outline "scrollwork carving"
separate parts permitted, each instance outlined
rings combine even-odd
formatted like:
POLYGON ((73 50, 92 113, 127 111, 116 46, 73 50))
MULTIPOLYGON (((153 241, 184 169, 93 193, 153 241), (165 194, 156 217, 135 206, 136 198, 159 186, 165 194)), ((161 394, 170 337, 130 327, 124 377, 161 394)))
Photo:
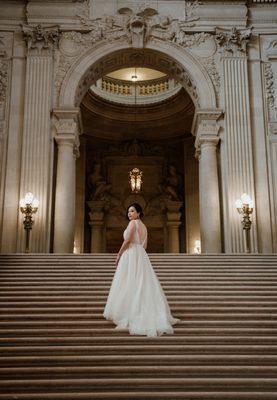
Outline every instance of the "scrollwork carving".
POLYGON ((264 64, 264 71, 265 85, 266 99, 268 108, 269 116, 271 117, 276 115, 277 111, 276 105, 275 102, 275 93, 274 80, 274 76, 271 64, 272 63, 268 62, 264 64))
POLYGON ((3 60, 0 60, 0 103, 5 102, 7 93, 8 81, 8 62, 3 60))
POLYGON ((210 57, 205 59, 205 68, 207 71, 213 83, 217 96, 219 96, 220 88, 220 75, 218 71, 216 63, 214 57, 210 57))

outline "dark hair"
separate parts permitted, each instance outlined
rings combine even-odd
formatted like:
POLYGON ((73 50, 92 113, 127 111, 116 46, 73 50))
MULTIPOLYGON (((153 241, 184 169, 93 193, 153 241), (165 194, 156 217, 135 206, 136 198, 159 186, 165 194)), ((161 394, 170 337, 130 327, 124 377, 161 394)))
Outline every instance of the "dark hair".
POLYGON ((129 221, 128 215, 128 211, 130 207, 134 207, 137 212, 138 214, 139 212, 139 217, 142 218, 143 218, 143 214, 144 216, 142 209, 142 207, 137 203, 134 203, 130 204, 127 208, 126 213, 126 217, 129 221))

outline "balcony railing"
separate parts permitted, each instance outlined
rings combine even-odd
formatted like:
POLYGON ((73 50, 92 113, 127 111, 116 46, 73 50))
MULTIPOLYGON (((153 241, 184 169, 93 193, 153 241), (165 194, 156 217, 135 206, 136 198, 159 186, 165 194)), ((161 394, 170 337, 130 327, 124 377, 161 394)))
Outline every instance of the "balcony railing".
POLYGON ((95 85, 91 87, 92 91, 108 100, 122 103, 133 104, 135 103, 140 104, 152 103, 162 101, 178 92, 181 88, 181 85, 174 80, 168 77, 164 77, 153 80, 141 81, 133 82, 120 80, 108 77, 105 77, 98 80, 95 85))

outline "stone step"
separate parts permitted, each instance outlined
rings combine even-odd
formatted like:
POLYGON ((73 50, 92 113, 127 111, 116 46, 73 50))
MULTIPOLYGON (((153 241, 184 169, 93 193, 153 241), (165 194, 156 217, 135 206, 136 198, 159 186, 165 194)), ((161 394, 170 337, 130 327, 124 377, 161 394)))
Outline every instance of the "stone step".
MULTIPOLYGON (((57 327, 61 327, 69 329, 79 327, 105 328, 110 327, 111 331, 116 326, 111 321, 103 320, 91 320, 93 319, 81 320, 62 320, 59 318, 56 320, 45 320, 37 321, 36 319, 32 320, 17 321, 13 320, 7 321, 0 321, 0 328, 11 329, 21 329, 35 327, 33 328, 57 327)), ((230 327, 257 328, 277 328, 277 321, 269 318, 268 320, 249 320, 244 318, 241 320, 219 320, 205 320, 207 319, 182 320, 177 326, 182 327, 199 328, 208 326, 217 328, 220 327, 230 327)))
MULTIPOLYGON (((1 291, 5 290, 9 291, 18 290, 36 291, 39 289, 48 290, 57 290, 55 291, 63 290, 68 292, 73 290, 77 291, 90 290, 109 290, 112 282, 106 283, 92 282, 89 284, 85 282, 76 282, 72 283, 68 282, 51 283, 35 282, 29 283, 13 282, 12 284, 7 282, 2 284, 0 280, 0 285, 1 291)), ((243 289, 260 290, 270 290, 276 293, 277 287, 270 282, 265 282, 258 284, 255 282, 239 282, 240 285, 228 282, 201 282, 201 284, 193 282, 187 283, 186 282, 178 284, 165 282, 163 285, 163 290, 182 290, 186 292, 190 290, 203 289, 210 290, 214 289, 219 290, 224 288, 225 291, 243 289)))
MULTIPOLYGON (((230 278, 222 277, 218 278, 216 277, 204 279, 204 278, 199 279, 187 277, 181 278, 165 279, 158 277, 162 285, 171 289, 172 291, 174 288, 181 290, 181 285, 184 289, 194 286, 206 288, 207 286, 211 288, 225 287, 225 286, 239 289, 239 286, 247 287, 247 286, 251 287, 262 288, 270 286, 273 290, 277 288, 277 280, 268 278, 264 279, 254 278, 246 279, 248 278, 230 278)), ((21 286, 23 287, 35 285, 37 287, 42 286, 53 287, 66 286, 70 287, 75 286, 80 286, 85 288, 110 287, 113 278, 93 279, 82 279, 77 277, 74 279, 43 279, 44 278, 36 279, 13 279, 9 278, 5 279, 1 279, 0 284, 1 288, 6 286, 13 287, 21 286)))
POLYGON ((161 354, 167 354, 174 355, 182 353, 183 354, 250 354, 277 355, 277 345, 247 344, 183 344, 178 345, 173 344, 167 345, 158 344, 152 345, 142 344, 136 345, 135 343, 130 345, 121 344, 111 345, 106 344, 104 345, 67 345, 61 346, 57 345, 53 346, 49 345, 41 346, 8 346, 0 348, 2 356, 15 356, 37 355, 35 356, 52 355, 58 356, 65 355, 109 355, 121 353, 121 355, 134 354, 156 355, 161 354))
MULTIPOLYGON (((160 265, 163 267, 185 266, 186 267, 210 267, 215 268, 219 267, 226 268, 232 266, 236 267, 239 266, 247 268, 250 266, 263 266, 267 267, 272 266, 276 266, 276 256, 270 259, 259 259, 255 258, 251 259, 238 258, 220 259, 222 258, 208 259, 196 259, 167 257, 161 258, 156 258, 149 256, 150 260, 153 265, 160 265)), ((116 253, 113 258, 73 259, 62 259, 58 260, 52 259, 42 259, 38 258, 28 259, 4 259, 0 257, 0 266, 37 266, 38 268, 51 267, 59 268, 65 266, 77 267, 106 266, 115 266, 116 253)))
MULTIPOLYGON (((81 337, 85 336, 94 337, 113 335, 110 337, 117 336, 129 336, 129 332, 126 332, 109 328, 89 328, 71 327, 70 330, 62 328, 54 328, 47 325, 44 329, 35 327, 24 329, 20 328, 10 329, 0 328, 0 337, 7 338, 16 337, 33 337, 34 335, 37 337, 49 336, 53 337, 56 336, 60 337, 64 336, 73 337, 81 337)), ((174 328, 174 335, 177 336, 181 335, 186 336, 205 336, 203 335, 212 336, 222 335, 233 336, 254 336, 273 335, 277 337, 277 328, 262 328, 258 327, 254 328, 245 328, 241 327, 231 328, 214 327, 210 328, 206 327, 190 328, 191 327, 179 328, 178 329, 177 324, 174 328)))
MULTIPOLYGON (((212 297, 217 298, 221 297, 224 298, 231 298, 233 297, 238 298, 238 294, 241 298, 254 297, 266 297, 275 298, 277 293, 275 288, 270 288, 248 287, 246 290, 245 286, 237 288, 237 287, 223 289, 216 289, 201 287, 191 289, 190 287, 173 289, 163 286, 164 290, 167 295, 172 297, 191 298, 199 297, 208 298, 212 297)), ((86 290, 72 289, 68 290, 63 287, 59 289, 53 289, 51 285, 48 290, 41 290, 37 288, 33 289, 30 286, 28 291, 26 290, 17 289, 8 290, 8 287, 1 289, 0 298, 19 298, 22 296, 23 299, 36 298, 42 299, 63 298, 67 299, 74 298, 74 299, 81 298, 86 298, 89 296, 96 299, 96 296, 106 297, 109 292, 109 287, 91 288, 86 290)))
MULTIPOLYGON (((243 305, 234 303, 232 304, 228 304, 224 303, 212 305, 208 303, 201 303, 197 302, 189 304, 185 303, 180 304, 173 302, 169 302, 172 312, 184 315, 208 313, 209 314, 219 313, 234 314, 234 315, 243 314, 259 315, 262 314, 271 315, 272 318, 277 318, 277 310, 276 303, 274 306, 267 304, 260 307, 251 304, 243 305)), ((101 306, 95 306, 94 304, 88 305, 90 304, 78 305, 74 306, 70 304, 61 308, 58 303, 55 307, 51 306, 35 307, 31 305, 27 307, 26 306, 18 307, 1 307, 0 312, 1 318, 5 318, 9 315, 15 318, 34 314, 38 315, 42 314, 50 316, 53 314, 66 315, 70 314, 72 315, 76 314, 83 315, 91 314, 95 318, 100 318, 103 313, 105 305, 104 301, 101 306)))
MULTIPOLYGON (((227 320, 240 321, 244 321, 253 319, 258 320, 262 323, 264 320, 277 322, 277 315, 276 311, 272 312, 266 312, 262 311, 258 312, 251 312, 251 310, 247 309, 243 312, 239 310, 236 313, 233 309, 223 310, 215 312, 211 312, 204 310, 200 310, 197 312, 190 310, 179 311, 174 313, 174 317, 179 318, 182 320, 190 320, 194 321, 199 320, 217 320, 222 321, 227 320)), ((85 314, 82 308, 83 314, 77 311, 69 313, 62 312, 53 314, 52 312, 48 314, 41 310, 36 313, 30 313, 23 314, 21 311, 20 314, 1 314, 1 321, 4 322, 16 320, 17 322, 32 321, 42 321, 46 320, 50 321, 54 321, 61 318, 64 322, 69 321, 74 321, 78 322, 81 321, 98 320, 100 323, 103 318, 103 312, 99 313, 91 313, 89 308, 85 314)))
MULTIPOLYGON (((70 304, 75 305, 84 305, 86 304, 103 305, 108 295, 108 291, 95 291, 89 295, 80 295, 78 294, 74 296, 70 293, 66 295, 55 295, 49 296, 48 292, 42 293, 32 293, 24 296, 18 295, 15 291, 13 296, 6 296, 3 292, 0 297, 0 304, 4 305, 8 304, 11 306, 20 306, 38 304, 42 306, 47 304, 54 306, 57 304, 61 306, 70 304)), ((227 304, 253 304, 257 305, 262 304, 270 304, 274 305, 277 301, 277 296, 258 294, 253 295, 247 293, 243 295, 240 292, 239 296, 235 293, 223 295, 219 295, 212 293, 208 293, 204 296, 196 293, 192 296, 184 293, 175 295, 167 293, 167 298, 169 302, 179 304, 190 304, 201 303, 210 304, 214 303, 227 304)), ((13 294, 10 291, 9 294, 13 294)))
MULTIPOLYGON (((46 312, 66 309, 88 308, 94 311, 100 311, 105 306, 106 302, 107 296, 103 296, 103 300, 71 300, 67 301, 63 300, 55 300, 33 299, 29 299, 20 302, 18 298, 13 298, 12 300, 4 301, 0 297, 0 312, 16 312, 17 309, 23 311, 23 309, 29 310, 42 309, 46 312)), ((218 308, 232 307, 238 309, 249 309, 257 311, 262 309, 262 311, 276 308, 277 311, 277 298, 274 302, 268 299, 263 299, 256 301, 249 299, 243 301, 234 299, 228 300, 220 298, 216 300, 204 299, 202 301, 196 297, 192 300, 188 300, 180 296, 179 298, 167 296, 167 299, 172 309, 190 309, 190 307, 194 308, 198 307, 207 308, 217 307, 218 308)))
MULTIPOLYGON (((162 282, 173 282, 177 283, 180 282, 182 283, 188 281, 196 282, 201 281, 207 282, 220 281, 230 281, 241 282, 255 281, 260 283, 265 282, 277 282, 277 275, 265 274, 260 277, 256 275, 247 274, 243 277, 241 274, 233 275, 220 274, 219 276, 211 275, 207 275, 201 274, 198 276, 193 276, 185 274, 181 276, 159 276, 159 280, 162 282)), ((59 282, 66 282, 68 281, 73 282, 77 281, 84 282, 94 282, 96 281, 110 283, 112 280, 113 276, 107 276, 105 275, 101 276, 97 275, 93 276, 80 276, 76 274, 71 276, 67 276, 63 275, 58 276, 52 275, 54 276, 42 275, 37 277, 35 276, 24 276, 19 277, 12 274, 10 277, 1 276, 1 282, 45 282, 56 282, 59 277, 59 282)))
MULTIPOLYGON (((37 271, 29 272, 9 270, 9 271, 1 269, 0 274, 1 278, 33 278, 41 278, 41 279, 54 277, 59 278, 76 278, 76 274, 81 278, 103 278, 112 279, 116 270, 110 271, 81 271, 77 270, 73 271, 37 271)), ((161 278, 172 278, 179 277, 177 278, 190 277, 222 277, 236 277, 234 278, 241 277, 253 278, 261 276, 265 278, 272 277, 277 277, 277 268, 273 271, 268 270, 266 271, 261 270, 257 271, 185 271, 163 271, 155 269, 156 274, 161 278)))
POLYGON ((88 337, 72 337, 68 334, 60 337, 52 337, 49 332, 43 337, 27 337, 5 338, 1 338, 2 350, 5 346, 9 347, 16 346, 24 346, 28 347, 37 346, 91 346, 100 345, 98 346, 108 345, 135 345, 144 344, 156 346, 160 344, 165 345, 172 345, 207 344, 211 345, 216 344, 221 345, 225 344, 230 345, 238 344, 243 345, 272 345, 277 347, 277 337, 273 336, 255 336, 254 331, 252 336, 202 336, 199 335, 195 337, 183 335, 173 336, 166 335, 161 337, 150 338, 145 336, 129 335, 115 337, 108 336, 88 337))
POLYGON ((277 355, 273 354, 219 354, 210 352, 211 354, 198 353, 196 354, 135 354, 92 354, 58 355, 60 354, 50 355, 10 355, 1 357, 2 363, 6 368, 11 367, 20 367, 67 366, 71 367, 76 366, 121 366, 162 366, 190 366, 194 365, 203 366, 219 366, 223 365, 230 366, 277 366, 277 355))
MULTIPOLYGON (((225 328, 219 327, 209 328, 205 327, 191 328, 187 327, 183 328, 179 328, 175 326, 174 329, 174 335, 177 336, 182 335, 187 337, 194 336, 192 337, 203 336, 215 336, 219 335, 236 336, 257 336, 269 335, 277 336, 277 329, 271 328, 255 327, 257 328, 245 328, 241 327, 233 328, 225 328)), ((68 335, 68 329, 51 327, 47 325, 44 329, 35 327, 24 329, 20 328, 10 329, 0 328, 0 337, 6 338, 17 337, 33 337, 34 335, 37 337, 56 336, 60 337, 68 335)), ((124 337, 129 336, 129 332, 126 332, 115 329, 107 328, 80 328, 70 327, 70 336, 79 336, 80 338, 86 336, 95 337, 111 335, 109 337, 120 336, 124 337)))
POLYGON ((195 378, 191 377, 187 378, 168 378, 123 378, 119 379, 107 378, 103 379, 99 378, 80 379, 44 379, 12 380, 0 380, 0 391, 7 393, 27 392, 30 393, 35 392, 48 393, 66 389, 68 392, 73 391, 84 392, 102 389, 106 386, 111 390, 123 389, 130 393, 134 390, 161 390, 162 388, 168 390, 201 390, 212 391, 217 390, 226 391, 230 390, 233 391, 237 389, 254 392, 258 390, 262 387, 264 391, 270 391, 277 390, 277 378, 209 378, 195 378))
POLYGON ((131 365, 125 366, 73 366, 53 366, 49 367, 15 367, 7 368, 5 367, 0 369, 0 379, 7 379, 11 376, 15 379, 67 379, 65 378, 73 379, 84 378, 82 379, 97 378, 138 378, 185 377, 200 378, 209 377, 213 378, 217 377, 222 378, 235 377, 246 378, 257 377, 276 378, 277 374, 277 366, 249 366, 251 365, 227 366, 223 365, 217 366, 212 365, 206 366, 198 366, 193 365, 187 366, 179 365, 170 367, 157 365, 147 366, 136 366, 131 365))
MULTIPOLYGON (((212 391, 199 391, 197 390, 193 392, 189 391, 154 391, 132 391, 131 398, 136 399, 151 400, 149 399, 168 400, 177 400, 181 399, 186 400, 261 400, 276 400, 276 392, 246 391, 222 391, 218 392, 212 391)), ((95 399, 100 400, 121 400, 126 399, 130 400, 130 392, 114 391, 109 390, 100 392, 96 391, 84 393, 77 392, 63 393, 60 392, 56 393, 20 393, 16 395, 16 399, 21 400, 91 400, 95 399)), ((12 394, 0 394, 0 400, 14 400, 15 398, 12 394)))
POLYGON ((181 318, 181 322, 174 326, 174 334, 152 337, 129 334, 128 330, 115 329, 115 324, 102 316, 115 270, 115 254, 103 255, 34 255, 14 255, 0 256, 0 305, 1 313, 0 330, 1 344, 0 399, 51 400, 106 399, 155 398, 159 399, 222 400, 248 400, 265 399, 276 400, 277 374, 277 257, 271 255, 267 257, 248 255, 199 256, 151 254, 150 258, 167 297, 174 316, 181 318))

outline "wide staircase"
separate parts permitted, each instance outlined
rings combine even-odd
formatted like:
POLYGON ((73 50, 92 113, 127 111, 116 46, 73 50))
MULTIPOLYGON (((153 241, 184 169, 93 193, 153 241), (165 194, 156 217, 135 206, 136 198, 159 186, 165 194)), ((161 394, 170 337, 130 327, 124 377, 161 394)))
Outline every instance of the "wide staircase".
POLYGON ((81 255, 4 255, 0 256, 0 302, 1 306, 0 329, 0 377, 0 399, 51 400, 109 399, 131 399, 250 400, 277 400, 277 255, 254 255, 199 255, 151 254, 150 258, 168 299, 174 316, 182 319, 181 323, 175 326, 175 334, 151 338, 129 334, 125 331, 115 330, 113 323, 104 319, 102 314, 115 270, 114 262, 115 256, 111 254, 81 255))

